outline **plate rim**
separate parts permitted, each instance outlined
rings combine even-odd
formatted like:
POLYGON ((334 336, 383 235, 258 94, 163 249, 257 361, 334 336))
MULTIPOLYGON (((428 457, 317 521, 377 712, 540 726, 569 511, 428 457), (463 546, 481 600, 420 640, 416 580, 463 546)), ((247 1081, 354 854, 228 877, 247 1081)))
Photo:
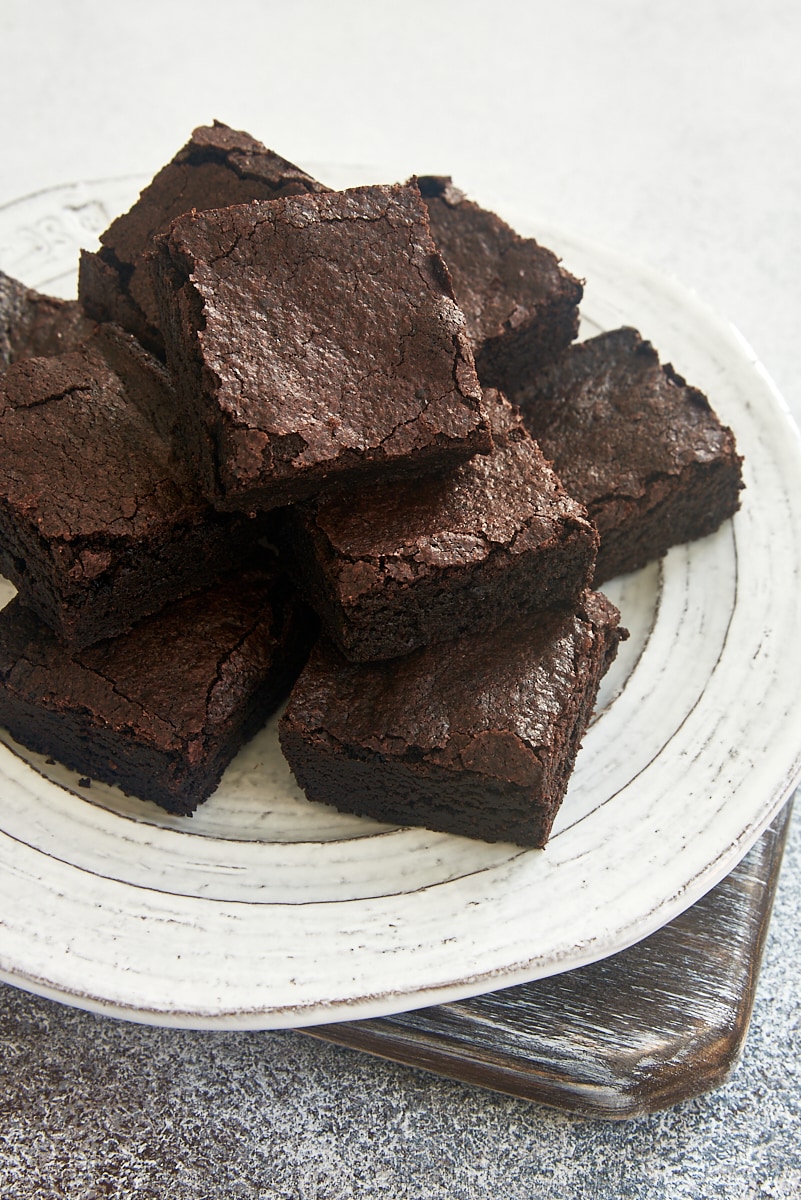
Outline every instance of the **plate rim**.
MULTIPOLYGON (((801 777, 801 744, 772 797, 762 805, 759 819, 745 829, 715 858, 715 867, 690 880, 659 906, 658 917, 653 911, 628 926, 632 936, 616 943, 613 949, 589 948, 551 969, 531 971, 537 956, 524 958, 509 967, 466 975, 454 982, 404 990, 396 988, 378 995, 289 1007, 222 1010, 216 1013, 127 1006, 103 997, 61 987, 34 972, 8 971, 0 965, 0 977, 6 982, 79 1007, 145 1023, 194 1028, 287 1028, 331 1021, 380 1016, 406 1008, 445 1002, 573 969, 626 948, 674 918, 724 877, 749 850, 789 797, 801 777)), ((626 254, 566 231, 560 231, 549 222, 537 222, 537 238, 563 253, 587 253, 589 257, 601 256, 650 281, 661 292, 669 291, 684 307, 691 306, 723 341, 742 367, 746 361, 772 397, 777 412, 792 428, 797 463, 801 466, 801 436, 794 418, 774 382, 742 334, 677 281, 626 254)), ((76 187, 93 188, 108 183, 142 182, 142 176, 128 175, 109 180, 79 181, 47 188, 0 204, 2 213, 36 199, 76 187)), ((516 207, 499 204, 496 208, 524 229, 537 221, 529 212, 522 221, 516 207)))

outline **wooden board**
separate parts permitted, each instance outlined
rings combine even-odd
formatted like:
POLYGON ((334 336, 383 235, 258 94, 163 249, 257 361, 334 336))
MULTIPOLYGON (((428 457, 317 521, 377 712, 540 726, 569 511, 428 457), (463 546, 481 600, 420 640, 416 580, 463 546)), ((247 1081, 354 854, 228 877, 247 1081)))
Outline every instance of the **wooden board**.
POLYGON ((729 1076, 744 1046, 792 805, 788 804, 742 862, 719 885, 678 918, 642 942, 610 958, 572 972, 465 1000, 372 1020, 327 1025, 304 1030, 307 1034, 464 1081, 589 1116, 621 1119, 650 1113, 716 1087, 729 1076))

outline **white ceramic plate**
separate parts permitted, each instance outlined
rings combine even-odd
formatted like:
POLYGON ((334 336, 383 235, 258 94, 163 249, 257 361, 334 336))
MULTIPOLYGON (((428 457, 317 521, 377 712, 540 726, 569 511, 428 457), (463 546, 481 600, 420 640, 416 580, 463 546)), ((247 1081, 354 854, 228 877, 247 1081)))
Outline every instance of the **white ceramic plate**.
MULTIPOLYGON (((42 994, 141 1021, 191 1027, 280 1027, 379 1015, 473 994, 569 969, 618 951, 674 917, 729 872, 779 810, 801 773, 801 544, 801 454, 798 437, 767 377, 741 338, 687 293, 650 271, 508 212, 516 226, 560 250, 571 270, 587 279, 583 333, 634 323, 681 372, 708 393, 746 456, 742 512, 710 539, 674 549, 663 562, 607 587, 633 634, 608 677, 551 840, 544 852, 378 825, 311 804, 295 788, 277 747, 274 721, 239 755, 212 799, 190 820, 176 818, 100 784, 82 790, 76 776, 5 740, 0 747, 0 978, 42 994)), ((59 187, 0 208, 0 267, 45 290, 73 293, 76 256, 136 196, 138 180, 59 187)), ((336 184, 362 182, 370 176, 319 168, 319 175, 336 184)))

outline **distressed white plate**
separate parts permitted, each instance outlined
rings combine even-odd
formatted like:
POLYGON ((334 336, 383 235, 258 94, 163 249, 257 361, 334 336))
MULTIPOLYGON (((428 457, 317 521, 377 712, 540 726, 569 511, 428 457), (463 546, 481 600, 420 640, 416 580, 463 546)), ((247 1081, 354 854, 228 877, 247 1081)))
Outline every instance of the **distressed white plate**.
MULTIPOLYGON (((274 721, 238 756, 214 797, 190 820, 176 818, 100 784, 83 789, 74 774, 25 751, 5 736, 0 748, 0 978, 83 1007, 158 1024, 201 1027, 279 1027, 372 1016, 453 999, 565 970, 620 950, 673 918, 729 872, 775 815, 801 774, 801 452, 799 438, 769 380, 742 339, 688 293, 639 266, 510 212, 516 226, 560 250, 571 270, 587 279, 583 334, 634 323, 681 372, 707 392, 746 456, 743 510, 713 537, 673 550, 663 562, 607 587, 632 632, 606 682, 549 846, 538 852, 372 823, 309 804, 294 786, 277 746, 274 721)), ((44 290, 73 294, 76 256, 137 194, 138 180, 59 187, 0 208, 0 267, 44 290)), ((367 174, 318 168, 319 175, 338 185, 370 180, 367 174)))

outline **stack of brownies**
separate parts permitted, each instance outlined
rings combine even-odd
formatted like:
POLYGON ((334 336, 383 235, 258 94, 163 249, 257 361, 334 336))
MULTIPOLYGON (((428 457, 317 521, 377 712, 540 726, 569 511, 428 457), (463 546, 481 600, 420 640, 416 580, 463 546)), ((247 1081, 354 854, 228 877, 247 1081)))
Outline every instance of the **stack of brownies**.
POLYGON ((0 616, 0 722, 24 745, 176 813, 188 814, 213 791, 232 756, 289 694, 279 733, 284 752, 308 798, 387 821, 532 846, 545 845, 602 679, 624 634, 615 608, 590 586, 663 554, 671 544, 710 532, 737 509, 741 477, 734 439, 706 403, 629 328, 575 345, 582 288, 551 253, 468 200, 444 177, 334 192, 246 135, 217 124, 200 129, 81 261, 78 303, 44 298, 0 274, 0 567, 19 593, 0 616))

